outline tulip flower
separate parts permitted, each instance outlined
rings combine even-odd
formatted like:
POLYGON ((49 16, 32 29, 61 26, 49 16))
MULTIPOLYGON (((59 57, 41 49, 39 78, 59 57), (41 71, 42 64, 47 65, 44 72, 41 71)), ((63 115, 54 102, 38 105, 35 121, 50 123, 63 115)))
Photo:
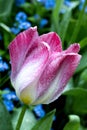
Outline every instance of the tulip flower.
POLYGON ((23 103, 28 104, 34 105, 39 104, 48 104, 52 102, 58 98, 62 93, 67 83, 73 74, 75 70, 78 65, 81 58, 81 55, 78 54, 80 48, 79 44, 72 44, 68 49, 63 51, 62 48, 60 37, 54 32, 52 32, 39 36, 37 31, 37 27, 30 27, 29 29, 23 32, 22 32, 10 43, 9 48, 11 63, 11 82, 15 90, 17 95, 23 103))

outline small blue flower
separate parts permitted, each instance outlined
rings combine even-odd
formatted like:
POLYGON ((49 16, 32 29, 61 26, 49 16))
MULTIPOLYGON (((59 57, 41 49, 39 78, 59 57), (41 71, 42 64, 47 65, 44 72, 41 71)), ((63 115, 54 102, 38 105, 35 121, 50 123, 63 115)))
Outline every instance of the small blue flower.
POLYGON ((25 0, 15 0, 16 6, 19 6, 25 3, 27 1, 25 0))
POLYGON ((20 12, 16 14, 15 20, 20 23, 25 22, 27 20, 27 16, 25 12, 20 12))
POLYGON ((34 107, 34 111, 36 115, 40 118, 45 116, 45 111, 43 109, 42 105, 38 105, 34 107))
POLYGON ((7 93, 2 95, 3 99, 9 100, 13 100, 18 101, 18 99, 15 93, 16 92, 10 91, 7 93))
POLYGON ((30 26, 31 28, 31 23, 27 21, 23 22, 19 24, 19 27, 22 31, 22 29, 25 30, 29 28, 30 26))
POLYGON ((20 29, 16 27, 11 27, 10 29, 12 33, 16 35, 17 34, 20 32, 20 29))
POLYGON ((4 105, 5 105, 8 111, 12 111, 14 109, 14 105, 13 101, 19 101, 17 96, 16 96, 15 92, 10 90, 9 88, 5 88, 3 91, 2 97, 4 105))
POLYGON ((2 72, 9 69, 9 67, 7 63, 2 60, 2 57, 0 57, 0 72, 2 72))
POLYGON ((14 109, 14 105, 12 101, 4 99, 3 102, 5 106, 8 111, 12 111, 14 109))
POLYGON ((46 19, 42 19, 40 22, 40 27, 43 28, 46 24, 47 26, 48 20, 46 19))
POLYGON ((45 3, 45 8, 50 9, 50 8, 54 8, 55 6, 55 0, 47 0, 45 3))
POLYGON ((41 3, 45 6, 46 9, 54 8, 55 4, 55 0, 36 0, 41 3))

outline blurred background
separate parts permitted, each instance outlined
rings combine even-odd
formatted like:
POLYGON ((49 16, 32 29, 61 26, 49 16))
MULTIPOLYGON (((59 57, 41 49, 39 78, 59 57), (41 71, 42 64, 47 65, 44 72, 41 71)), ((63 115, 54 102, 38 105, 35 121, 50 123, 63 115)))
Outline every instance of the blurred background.
POLYGON ((11 74, 10 59, 8 50, 8 46, 11 41, 16 37, 16 35, 32 26, 37 26, 39 34, 48 33, 46 32, 55 31, 61 37, 63 50, 64 49, 66 49, 70 44, 75 43, 79 43, 81 47, 80 53, 82 57, 81 61, 76 71, 73 76, 70 80, 65 89, 62 95, 59 99, 52 103, 48 105, 43 105, 31 106, 25 115, 25 118, 21 127, 21 130, 31 130, 31 129, 35 124, 38 120, 45 116, 48 112, 56 108, 56 112, 54 117, 53 119, 53 123, 51 129, 52 130, 87 130, 87 0, 9 0, 0 0, 0 130, 10 130, 14 129, 18 118, 17 118, 23 104, 21 103, 17 97, 13 88, 10 82, 10 72, 11 74))

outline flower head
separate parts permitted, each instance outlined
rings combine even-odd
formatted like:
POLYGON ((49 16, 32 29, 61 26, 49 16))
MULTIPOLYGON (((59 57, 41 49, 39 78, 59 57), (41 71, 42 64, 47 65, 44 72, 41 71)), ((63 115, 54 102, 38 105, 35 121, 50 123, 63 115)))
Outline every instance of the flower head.
POLYGON ((62 93, 67 83, 73 74, 81 58, 81 57, 78 53, 80 49, 80 48, 79 44, 72 44, 68 49, 64 51, 62 50, 61 41, 58 35, 54 32, 52 32, 39 36, 36 27, 30 27, 29 29, 21 33, 10 43, 9 48, 11 63, 11 81, 14 88, 15 89, 18 96, 25 104, 30 104, 34 105, 39 104, 47 104, 52 102, 58 98, 62 93))

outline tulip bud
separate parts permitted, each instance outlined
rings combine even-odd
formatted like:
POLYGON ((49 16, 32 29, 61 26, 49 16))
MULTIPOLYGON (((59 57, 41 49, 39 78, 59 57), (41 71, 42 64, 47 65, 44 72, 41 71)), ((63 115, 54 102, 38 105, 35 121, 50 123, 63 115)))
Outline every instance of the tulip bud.
POLYGON ((58 35, 54 32, 52 32, 39 36, 36 27, 32 27, 27 30, 21 33, 10 43, 9 48, 11 63, 11 82, 20 100, 26 104, 30 104, 34 105, 39 104, 47 104, 52 102, 58 98, 62 93, 67 83, 73 74, 80 61, 81 57, 78 53, 80 49, 80 48, 79 44, 72 44, 68 49, 64 51, 62 50, 61 41, 58 35))

